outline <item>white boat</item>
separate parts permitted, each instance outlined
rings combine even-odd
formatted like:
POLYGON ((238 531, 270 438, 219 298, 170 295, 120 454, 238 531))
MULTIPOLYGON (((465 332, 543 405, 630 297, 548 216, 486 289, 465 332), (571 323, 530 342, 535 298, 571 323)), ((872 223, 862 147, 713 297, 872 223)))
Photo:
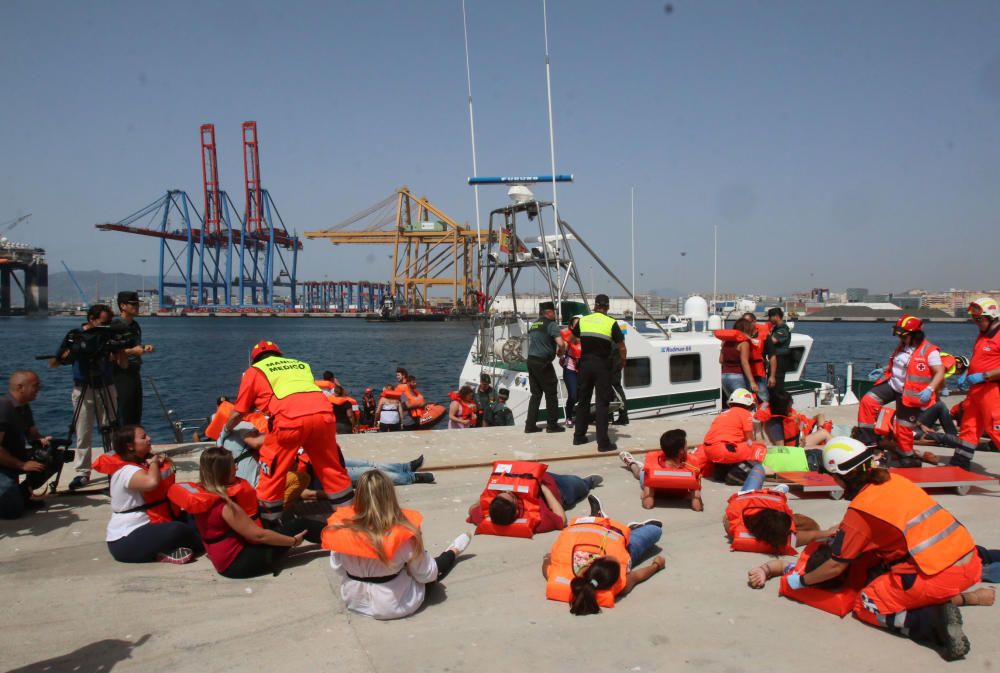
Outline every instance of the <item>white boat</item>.
MULTIPOLYGON (((511 189, 512 203, 490 213, 490 236, 483 250, 484 291, 489 298, 485 315, 464 364, 458 385, 478 386, 481 374, 490 374, 494 389, 505 388, 511 392, 508 404, 518 425, 524 425, 530 394, 526 362, 528 320, 524 313, 534 314, 538 307, 518 305, 517 284, 526 270, 541 273, 563 325, 575 314, 587 313, 590 303, 582 285, 569 241, 581 244, 628 295, 632 294, 560 216, 556 235, 544 235, 544 224, 552 204, 536 200, 522 183, 511 189), (501 313, 491 309, 498 296, 513 302, 514 311, 501 313), (518 226, 539 232, 533 243, 518 236, 518 226), (575 283, 579 291, 571 295, 566 288, 575 283)), ((623 380, 630 419, 715 413, 721 409, 721 367, 719 361, 721 343, 711 332, 723 326, 720 316, 709 316, 707 300, 696 296, 685 301, 684 316, 674 316, 662 323, 652 318, 630 322, 619 319, 628 354, 623 380)), ((785 375, 785 389, 792 394, 798 408, 838 403, 835 388, 829 383, 802 379, 813 343, 812 337, 792 331, 792 367, 785 375)), ((561 367, 554 364, 559 380, 560 418, 564 417, 566 394, 561 367)), ((543 402, 538 422, 547 420, 543 402)), ((646 309, 636 300, 639 314, 646 309)))

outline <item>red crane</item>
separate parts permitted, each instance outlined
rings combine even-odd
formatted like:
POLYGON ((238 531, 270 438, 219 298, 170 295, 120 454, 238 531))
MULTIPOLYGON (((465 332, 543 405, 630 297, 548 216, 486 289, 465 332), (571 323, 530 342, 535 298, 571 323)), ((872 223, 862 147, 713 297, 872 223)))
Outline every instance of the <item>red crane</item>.
POLYGON ((246 195, 246 231, 251 234, 264 232, 265 226, 263 219, 260 169, 256 121, 247 121, 242 124, 244 155, 244 164, 246 195))
POLYGON ((214 124, 204 124, 200 128, 201 136, 203 179, 205 205, 204 230, 206 235, 210 237, 221 235, 221 201, 219 189, 219 176, 218 171, 214 124))

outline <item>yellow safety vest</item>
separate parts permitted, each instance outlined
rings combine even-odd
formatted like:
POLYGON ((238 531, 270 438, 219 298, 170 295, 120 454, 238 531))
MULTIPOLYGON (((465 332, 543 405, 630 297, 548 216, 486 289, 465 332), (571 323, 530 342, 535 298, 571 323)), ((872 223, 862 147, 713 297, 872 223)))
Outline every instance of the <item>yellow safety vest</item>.
POLYGON ((308 392, 322 392, 315 382, 310 366, 303 362, 289 358, 277 357, 268 357, 252 366, 264 374, 268 381, 276 398, 280 400, 293 394, 308 392))
POLYGON ((612 330, 617 321, 603 313, 596 312, 581 317, 578 325, 581 338, 586 337, 598 338, 603 340, 612 341, 612 330))

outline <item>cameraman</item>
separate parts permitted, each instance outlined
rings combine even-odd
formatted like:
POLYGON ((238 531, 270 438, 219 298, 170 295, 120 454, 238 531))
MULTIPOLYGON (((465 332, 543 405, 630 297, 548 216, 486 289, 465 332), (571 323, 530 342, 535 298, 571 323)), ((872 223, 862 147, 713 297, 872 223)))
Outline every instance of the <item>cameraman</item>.
POLYGON ((25 510, 41 506, 41 501, 31 500, 31 490, 27 481, 19 485, 19 474, 41 472, 46 468, 42 463, 29 459, 28 442, 33 441, 47 447, 51 437, 42 437, 36 427, 29 403, 36 399, 40 386, 39 377, 31 371, 17 370, 10 376, 7 394, 0 398, 0 519, 12 519, 20 517, 25 510))
POLYGON ((87 310, 87 323, 68 332, 50 365, 72 364, 74 385, 71 399, 74 411, 79 407, 75 428, 77 443, 74 459, 74 469, 77 473, 69 485, 69 490, 76 490, 87 485, 90 480, 92 437, 93 425, 96 417, 99 428, 117 428, 117 395, 113 378, 114 366, 125 368, 127 356, 120 350, 108 354, 105 347, 111 336, 107 328, 111 322, 112 312, 109 306, 104 304, 94 304, 87 310))
POLYGON ((113 376, 118 402, 117 406, 119 421, 122 426, 141 424, 143 396, 141 375, 142 355, 155 351, 152 345, 142 343, 142 330, 135 318, 140 312, 140 302, 138 293, 131 291, 122 291, 117 294, 117 302, 120 314, 120 321, 115 321, 115 325, 121 325, 125 330, 123 334, 127 337, 128 345, 124 352, 127 357, 127 368, 115 368, 113 376))

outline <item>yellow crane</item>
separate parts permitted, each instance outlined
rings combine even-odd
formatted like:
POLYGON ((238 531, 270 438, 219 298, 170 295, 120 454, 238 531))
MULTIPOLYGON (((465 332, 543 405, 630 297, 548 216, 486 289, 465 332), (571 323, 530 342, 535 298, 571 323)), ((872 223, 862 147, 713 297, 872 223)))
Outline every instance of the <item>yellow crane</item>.
POLYGON ((480 291, 478 250, 488 243, 488 230, 469 229, 459 224, 424 198, 413 195, 404 185, 381 201, 327 229, 304 232, 305 237, 311 239, 327 239, 334 245, 348 244, 361 245, 393 245, 391 287, 403 286, 405 304, 409 307, 423 307, 429 304, 429 290, 434 287, 451 287, 451 299, 454 307, 475 308, 475 294, 480 291))

